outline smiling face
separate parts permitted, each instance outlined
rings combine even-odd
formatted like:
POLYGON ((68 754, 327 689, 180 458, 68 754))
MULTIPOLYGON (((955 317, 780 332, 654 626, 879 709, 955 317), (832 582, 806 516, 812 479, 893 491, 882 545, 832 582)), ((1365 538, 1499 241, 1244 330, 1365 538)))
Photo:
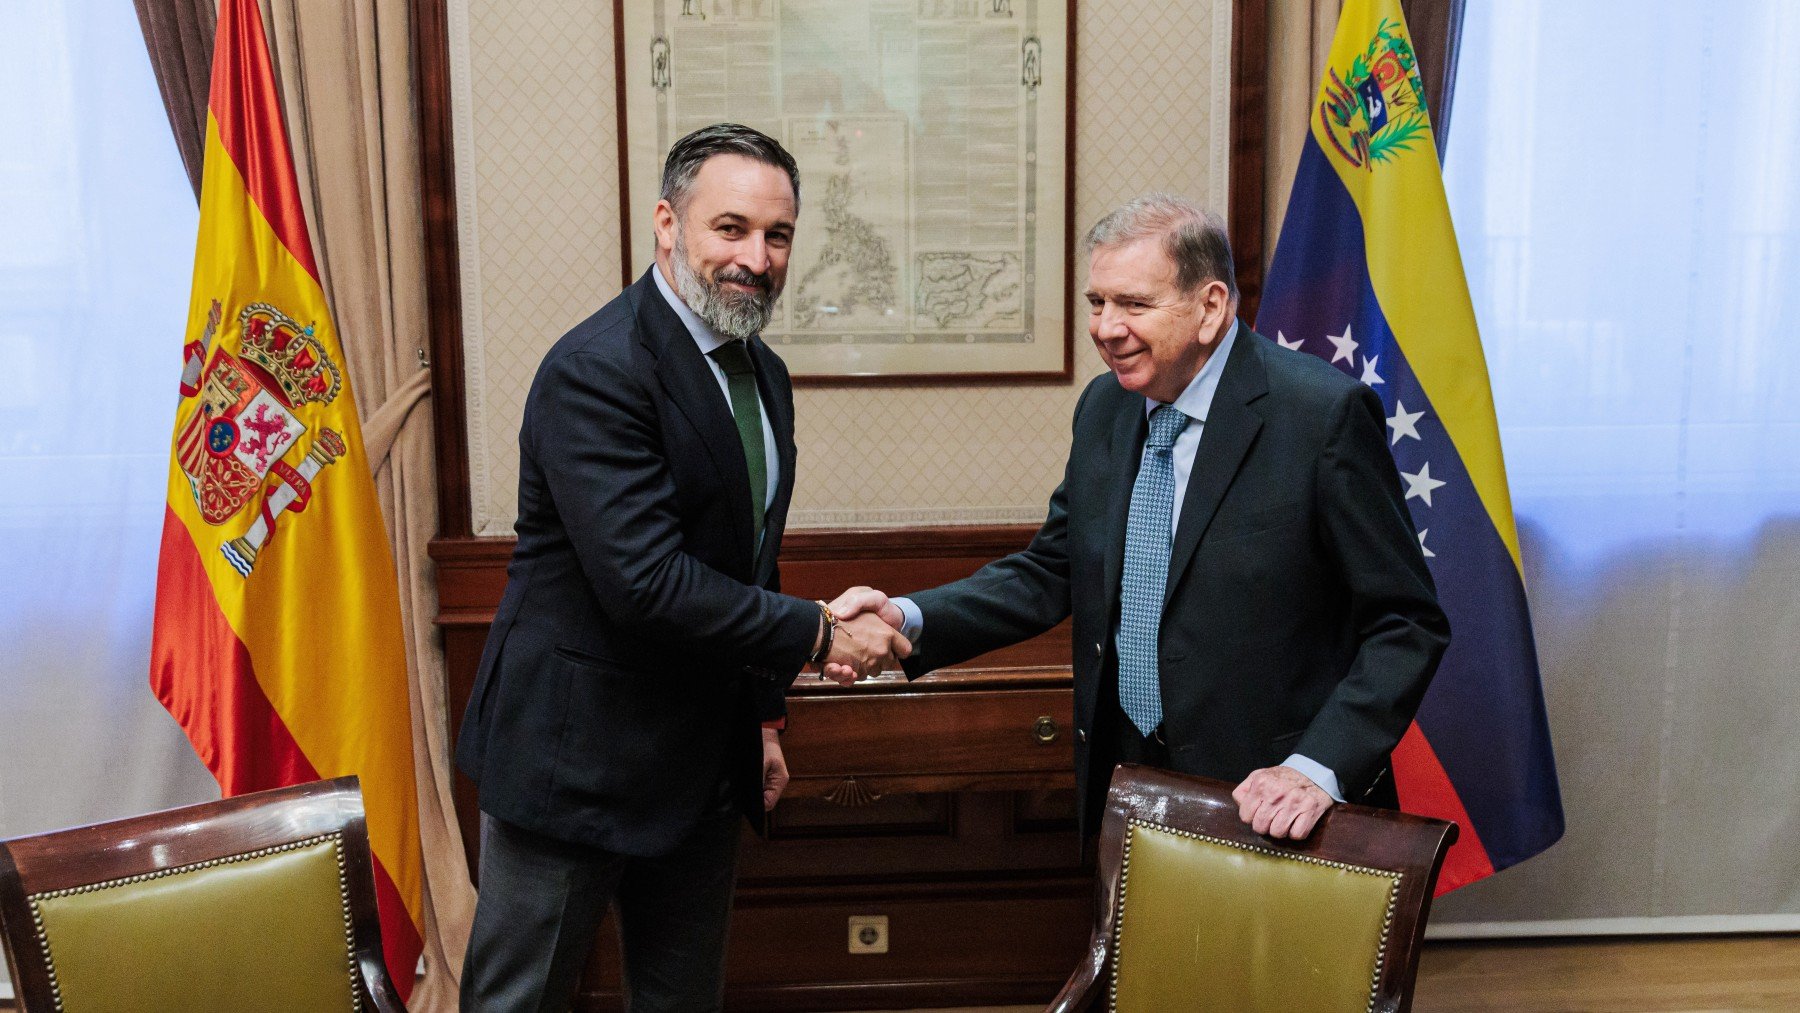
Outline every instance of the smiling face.
POLYGON ((699 168, 680 214, 667 200, 659 201, 654 212, 658 264, 681 298, 706 322, 727 338, 748 338, 767 324, 785 281, 797 210, 792 182, 782 169, 741 155, 721 154, 708 159, 699 168))
POLYGON ((1161 237, 1151 236, 1113 246, 1095 247, 1090 256, 1089 286, 1086 295, 1090 305, 1089 333, 1102 357, 1125 389, 1164 403, 1173 402, 1197 374, 1228 327, 1233 309, 1226 285, 1218 280, 1204 282, 1191 292, 1183 293, 1177 283, 1177 266, 1165 250, 1161 237))

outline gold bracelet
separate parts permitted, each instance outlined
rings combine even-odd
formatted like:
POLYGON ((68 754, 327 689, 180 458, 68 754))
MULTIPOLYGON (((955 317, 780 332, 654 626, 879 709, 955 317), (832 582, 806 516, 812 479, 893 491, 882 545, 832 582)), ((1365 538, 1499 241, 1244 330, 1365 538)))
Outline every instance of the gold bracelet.
POLYGON ((822 634, 819 647, 809 662, 815 664, 822 664, 829 655, 840 621, 825 601, 815 600, 820 609, 822 634))

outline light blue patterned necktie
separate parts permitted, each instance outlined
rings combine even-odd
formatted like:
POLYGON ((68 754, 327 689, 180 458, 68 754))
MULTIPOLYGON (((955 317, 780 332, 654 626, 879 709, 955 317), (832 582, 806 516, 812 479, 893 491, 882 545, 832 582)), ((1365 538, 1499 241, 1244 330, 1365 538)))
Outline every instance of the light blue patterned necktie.
POLYGON ((1121 601, 1121 622, 1119 636, 1119 697, 1122 708, 1142 734, 1148 736, 1161 724, 1163 716, 1158 663, 1159 630, 1171 552, 1173 503, 1175 491, 1172 446, 1190 418, 1166 404, 1150 414, 1150 430, 1131 497, 1126 533, 1121 601))

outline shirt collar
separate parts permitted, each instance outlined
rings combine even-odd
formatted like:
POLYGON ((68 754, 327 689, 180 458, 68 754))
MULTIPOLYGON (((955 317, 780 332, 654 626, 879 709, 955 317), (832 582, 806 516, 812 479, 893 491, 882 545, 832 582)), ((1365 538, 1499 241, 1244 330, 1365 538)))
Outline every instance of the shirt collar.
POLYGON ((680 298, 662 274, 660 263, 653 265, 653 276, 657 288, 685 326, 703 355, 708 355, 729 340, 720 336, 680 298))
MULTIPOLYGON (((1238 321, 1234 319, 1230 327, 1214 349, 1205 363, 1172 405, 1185 416, 1204 423, 1209 413, 1224 366, 1234 344, 1239 327, 1238 321)), ((1145 411, 1147 415, 1162 406, 1161 402, 1146 397, 1145 411)))

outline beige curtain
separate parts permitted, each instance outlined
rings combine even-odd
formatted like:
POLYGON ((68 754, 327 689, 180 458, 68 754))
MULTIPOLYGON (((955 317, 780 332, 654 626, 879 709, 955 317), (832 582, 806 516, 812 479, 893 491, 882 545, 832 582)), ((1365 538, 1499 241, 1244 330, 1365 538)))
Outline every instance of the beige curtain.
POLYGON ((210 84, 210 65, 218 12, 214 0, 133 0, 150 58, 178 149, 197 199, 202 178, 210 84))
POLYGON ((1268 7, 1268 100, 1266 110, 1266 156, 1264 216, 1264 268, 1272 262, 1305 137, 1313 100, 1329 52, 1343 0, 1270 0, 1268 7))
POLYGON ((433 620, 437 608, 433 568, 425 548, 437 525, 430 411, 420 406, 428 391, 425 273, 420 171, 420 140, 412 77, 410 5, 407 0, 261 0, 303 197, 326 292, 345 350, 400 580, 411 684, 412 727, 425 875, 425 976, 408 1004, 412 1010, 454 1010, 461 963, 474 907, 474 895, 452 804, 443 656, 433 620))

